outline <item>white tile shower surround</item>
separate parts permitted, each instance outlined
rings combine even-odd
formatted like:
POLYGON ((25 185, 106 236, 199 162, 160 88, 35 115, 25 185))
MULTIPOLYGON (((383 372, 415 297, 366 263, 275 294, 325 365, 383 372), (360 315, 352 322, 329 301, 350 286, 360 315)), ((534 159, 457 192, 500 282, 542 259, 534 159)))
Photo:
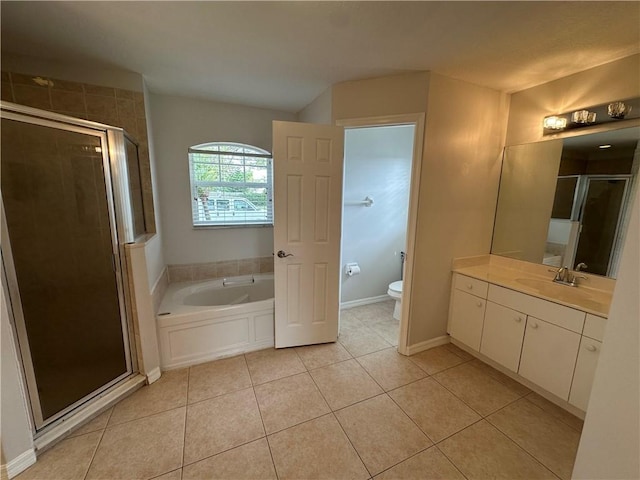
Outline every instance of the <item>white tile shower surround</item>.
POLYGON ((281 350, 264 350, 165 373, 159 381, 134 393, 72 434, 40 457, 39 461, 16 479, 147 479, 179 480, 212 478, 231 479, 370 479, 402 479, 570 478, 583 422, 449 344, 408 357, 399 356, 391 344, 396 341, 397 325, 392 323, 393 301, 343 311, 341 334, 338 343, 281 350))

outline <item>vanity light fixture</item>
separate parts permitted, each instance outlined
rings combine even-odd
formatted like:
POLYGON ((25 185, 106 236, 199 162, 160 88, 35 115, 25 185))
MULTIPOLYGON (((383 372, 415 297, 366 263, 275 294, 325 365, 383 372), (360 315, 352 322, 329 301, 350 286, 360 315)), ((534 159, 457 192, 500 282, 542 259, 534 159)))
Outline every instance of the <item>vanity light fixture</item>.
POLYGON ((632 109, 630 105, 628 105, 620 101, 609 103, 607 108, 607 112, 610 117, 614 119, 624 119, 626 115, 630 113, 631 109, 632 109))
POLYGON ((596 119, 596 112, 591 112, 587 110, 581 110, 573 112, 572 117, 572 122, 578 124, 590 124, 595 123, 596 119))
POLYGON ((552 115, 545 116, 543 120, 543 135, 554 135, 563 134, 567 131, 575 129, 583 129, 610 123, 626 122, 631 120, 637 124, 640 119, 640 97, 633 97, 596 105, 582 107, 578 110, 560 111, 552 115))
POLYGON ((549 116, 544 118, 543 125, 544 129, 555 130, 563 130, 567 125, 567 120, 565 117, 557 116, 549 116))

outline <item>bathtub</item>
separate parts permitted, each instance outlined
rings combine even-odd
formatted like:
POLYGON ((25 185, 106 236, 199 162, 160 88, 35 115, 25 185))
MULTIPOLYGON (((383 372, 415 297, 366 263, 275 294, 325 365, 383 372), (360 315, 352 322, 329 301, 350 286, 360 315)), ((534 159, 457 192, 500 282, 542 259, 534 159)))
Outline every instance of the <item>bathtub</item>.
POLYGON ((273 274, 257 274, 252 276, 246 276, 196 282, 185 282, 170 284, 160 305, 157 316, 157 327, 162 370, 167 370, 184 367, 232 355, 274 346, 274 297, 273 274))

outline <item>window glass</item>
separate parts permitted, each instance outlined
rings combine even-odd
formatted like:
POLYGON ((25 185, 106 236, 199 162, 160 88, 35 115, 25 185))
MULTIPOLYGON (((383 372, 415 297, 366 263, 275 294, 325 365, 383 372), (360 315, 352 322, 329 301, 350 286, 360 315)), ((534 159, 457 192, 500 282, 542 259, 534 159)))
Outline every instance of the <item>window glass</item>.
POLYGON ((189 157, 192 203, 193 226, 224 226, 273 225, 272 200, 272 158, 268 152, 257 147, 242 144, 222 142, 215 142, 194 146, 189 149, 189 157))

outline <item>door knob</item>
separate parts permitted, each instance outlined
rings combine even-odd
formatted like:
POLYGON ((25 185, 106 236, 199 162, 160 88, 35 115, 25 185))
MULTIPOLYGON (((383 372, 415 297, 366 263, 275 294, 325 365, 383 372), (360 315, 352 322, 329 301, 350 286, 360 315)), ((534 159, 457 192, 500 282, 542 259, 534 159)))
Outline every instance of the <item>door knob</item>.
POLYGON ((287 253, 282 250, 280 250, 277 252, 277 256, 280 258, 283 258, 291 256, 293 256, 293 254, 287 253))

